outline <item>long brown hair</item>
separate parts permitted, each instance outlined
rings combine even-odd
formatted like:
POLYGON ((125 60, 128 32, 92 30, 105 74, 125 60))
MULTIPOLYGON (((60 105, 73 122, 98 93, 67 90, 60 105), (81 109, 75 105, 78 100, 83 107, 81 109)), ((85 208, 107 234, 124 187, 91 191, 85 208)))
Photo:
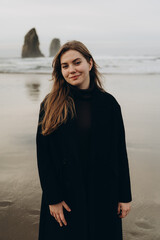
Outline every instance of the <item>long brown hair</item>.
POLYGON ((102 87, 102 84, 100 80, 100 76, 101 76, 98 70, 97 69, 97 65, 88 49, 86 47, 83 43, 73 40, 75 41, 70 41, 64 44, 60 49, 54 58, 52 66, 53 66, 52 79, 54 83, 50 93, 45 97, 42 103, 43 105, 43 110, 41 107, 41 111, 44 111, 43 120, 38 124, 42 125, 42 133, 43 135, 47 135, 56 130, 59 126, 67 121, 69 113, 72 120, 76 113, 75 106, 73 98, 69 95, 70 91, 69 85, 67 85, 66 81, 63 76, 61 72, 61 64, 60 60, 62 55, 63 54, 69 50, 75 50, 82 54, 83 56, 87 61, 88 62, 89 62, 91 58, 93 61, 93 65, 91 70, 90 71, 90 81, 93 81, 96 88, 100 90, 100 91, 104 91, 102 87))

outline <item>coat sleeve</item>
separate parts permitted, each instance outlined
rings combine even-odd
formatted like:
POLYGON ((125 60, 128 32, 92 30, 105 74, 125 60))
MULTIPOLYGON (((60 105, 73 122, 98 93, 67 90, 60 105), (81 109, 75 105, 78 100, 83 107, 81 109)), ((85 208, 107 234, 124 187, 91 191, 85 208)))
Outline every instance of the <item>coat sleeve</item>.
MULTIPOLYGON (((49 135, 45 136, 41 134, 41 125, 38 124, 36 136, 36 144, 37 160, 38 170, 42 191, 44 195, 47 204, 50 205, 58 203, 62 201, 63 201, 62 193, 62 189, 60 185, 60 181, 58 179, 58 175, 56 171, 55 162, 55 158, 54 160, 51 156, 48 143, 49 135)), ((39 123, 43 116, 44 112, 41 104, 39 115, 39 119, 38 123, 39 123)), ((53 144, 53 149, 54 147, 54 142, 53 144)), ((56 158, 56 153, 55 156, 56 158)))
POLYGON ((119 191, 118 194, 119 198, 119 202, 128 202, 132 201, 131 187, 130 178, 129 165, 128 161, 128 157, 127 153, 125 135, 125 131, 121 109, 120 105, 118 104, 116 108, 116 115, 117 141, 117 147, 118 151, 117 152, 118 160, 119 178, 118 187, 119 191))

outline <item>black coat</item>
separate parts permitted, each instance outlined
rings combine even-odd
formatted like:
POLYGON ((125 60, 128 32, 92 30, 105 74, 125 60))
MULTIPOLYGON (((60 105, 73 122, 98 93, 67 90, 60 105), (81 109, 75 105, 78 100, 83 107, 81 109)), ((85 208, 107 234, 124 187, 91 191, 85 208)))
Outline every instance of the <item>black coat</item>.
MULTIPOLYGON (((37 146, 37 157, 39 174, 42 190, 42 197, 39 230, 39 240, 95 240, 99 239, 122 240, 122 223, 117 214, 117 208, 118 202, 128 202, 132 201, 128 161, 126 147, 124 126, 120 106, 114 97, 109 93, 96 90, 91 100, 92 112, 92 142, 91 159, 89 175, 89 207, 86 202, 84 187, 82 183, 82 175, 80 165, 81 160, 78 155, 75 131, 75 119, 70 120, 65 124, 61 125, 56 131, 47 136, 41 135, 41 127, 39 126, 37 130, 36 140, 37 146), (49 209, 49 205, 64 201, 70 206, 72 212, 69 212, 63 208, 65 217, 67 222, 67 226, 60 227, 59 223, 50 214, 49 209), (91 235, 91 239, 87 239, 88 224, 91 235)), ((43 110, 39 116, 39 121, 43 116, 43 110)))

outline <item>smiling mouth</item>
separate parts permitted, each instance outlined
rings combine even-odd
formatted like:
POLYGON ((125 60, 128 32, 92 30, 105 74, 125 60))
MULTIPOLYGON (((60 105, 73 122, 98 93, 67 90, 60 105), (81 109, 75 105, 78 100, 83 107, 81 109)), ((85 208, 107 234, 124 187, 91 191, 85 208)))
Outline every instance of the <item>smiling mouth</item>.
POLYGON ((78 78, 80 75, 75 75, 77 76, 73 76, 70 78, 74 79, 78 78))

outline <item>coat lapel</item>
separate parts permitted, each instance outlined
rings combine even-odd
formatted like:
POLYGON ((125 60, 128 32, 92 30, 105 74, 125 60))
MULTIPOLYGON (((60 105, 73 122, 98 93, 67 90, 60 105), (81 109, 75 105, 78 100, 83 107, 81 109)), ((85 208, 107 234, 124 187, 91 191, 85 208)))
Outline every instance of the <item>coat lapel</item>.
POLYGON ((96 164, 96 156, 97 146, 97 142, 101 141, 101 139, 99 137, 100 134, 103 129, 103 123, 105 111, 104 103, 102 97, 101 92, 97 90, 93 96, 92 101, 91 107, 92 105, 92 130, 91 147, 91 168, 92 166, 94 167, 95 162, 96 164))

